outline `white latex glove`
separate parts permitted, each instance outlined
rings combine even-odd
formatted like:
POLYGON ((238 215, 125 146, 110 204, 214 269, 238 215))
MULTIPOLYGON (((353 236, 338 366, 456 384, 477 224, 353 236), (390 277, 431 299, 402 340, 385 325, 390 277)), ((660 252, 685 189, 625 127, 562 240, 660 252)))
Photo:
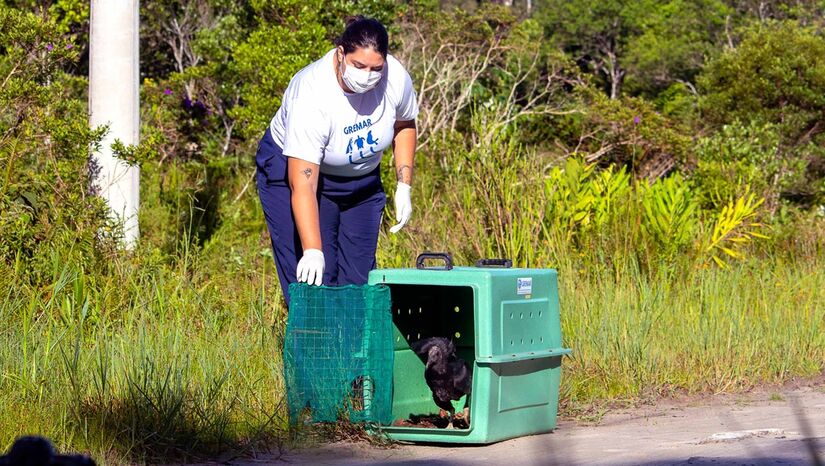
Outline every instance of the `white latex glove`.
POLYGON ((396 218, 397 224, 390 228, 390 233, 396 233, 408 222, 411 217, 412 212, 411 195, 410 197, 411 186, 402 182, 398 182, 394 198, 396 213, 396 218))
POLYGON ((322 283, 325 265, 325 261, 323 251, 316 249, 308 249, 304 251, 303 256, 297 264, 297 278, 299 282, 305 282, 312 285, 320 286, 322 283))

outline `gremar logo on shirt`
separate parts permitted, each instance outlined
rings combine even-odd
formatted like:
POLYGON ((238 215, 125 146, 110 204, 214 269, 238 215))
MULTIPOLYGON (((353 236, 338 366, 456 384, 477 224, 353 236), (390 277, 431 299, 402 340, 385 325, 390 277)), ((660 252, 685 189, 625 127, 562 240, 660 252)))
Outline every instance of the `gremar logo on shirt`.
POLYGON ((350 163, 356 165, 366 163, 370 158, 379 153, 376 149, 379 141, 373 135, 371 130, 367 132, 366 137, 359 133, 356 137, 350 137, 346 150, 350 163))
POLYGON ((368 162, 372 157, 378 153, 376 150, 378 141, 373 135, 371 129, 364 135, 362 131, 372 126, 372 121, 368 118, 353 125, 344 127, 344 134, 350 135, 354 133, 361 133, 350 137, 347 144, 345 152, 349 159, 350 164, 358 165, 368 162))
POLYGON ((372 124, 371 119, 367 119, 350 126, 346 126, 344 129, 344 134, 350 134, 357 131, 370 127, 372 124))

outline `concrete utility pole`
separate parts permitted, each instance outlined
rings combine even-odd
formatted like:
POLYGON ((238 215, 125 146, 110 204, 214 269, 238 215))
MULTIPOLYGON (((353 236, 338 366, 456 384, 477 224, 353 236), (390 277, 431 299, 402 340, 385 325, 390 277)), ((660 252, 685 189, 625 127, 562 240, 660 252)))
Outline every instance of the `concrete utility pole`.
POLYGON ((117 139, 127 145, 139 144, 139 4, 138 0, 91 0, 90 36, 89 97, 90 127, 109 125, 109 131, 101 143, 101 150, 91 155, 101 170, 94 182, 99 193, 106 201, 115 217, 123 222, 125 236, 122 243, 128 249, 134 248, 139 235, 138 223, 139 193, 139 168, 128 164, 114 157, 111 144, 117 139))

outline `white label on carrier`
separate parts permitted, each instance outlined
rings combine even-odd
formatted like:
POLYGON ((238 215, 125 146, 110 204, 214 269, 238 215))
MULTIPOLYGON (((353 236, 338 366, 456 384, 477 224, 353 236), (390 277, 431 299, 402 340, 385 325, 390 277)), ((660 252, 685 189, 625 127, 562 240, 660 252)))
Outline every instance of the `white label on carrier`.
POLYGON ((532 277, 527 278, 517 278, 517 294, 522 295, 527 295, 532 294, 532 277))

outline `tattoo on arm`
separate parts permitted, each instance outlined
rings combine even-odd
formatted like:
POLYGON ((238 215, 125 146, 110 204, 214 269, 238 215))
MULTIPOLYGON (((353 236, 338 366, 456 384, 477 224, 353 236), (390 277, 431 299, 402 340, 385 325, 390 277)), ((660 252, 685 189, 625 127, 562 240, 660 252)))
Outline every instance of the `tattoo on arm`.
POLYGON ((410 185, 411 179, 412 170, 411 166, 405 164, 397 168, 397 181, 405 183, 410 185))
POLYGON ((311 177, 312 175, 313 170, 311 168, 307 168, 302 171, 302 172, 308 180, 311 177))

